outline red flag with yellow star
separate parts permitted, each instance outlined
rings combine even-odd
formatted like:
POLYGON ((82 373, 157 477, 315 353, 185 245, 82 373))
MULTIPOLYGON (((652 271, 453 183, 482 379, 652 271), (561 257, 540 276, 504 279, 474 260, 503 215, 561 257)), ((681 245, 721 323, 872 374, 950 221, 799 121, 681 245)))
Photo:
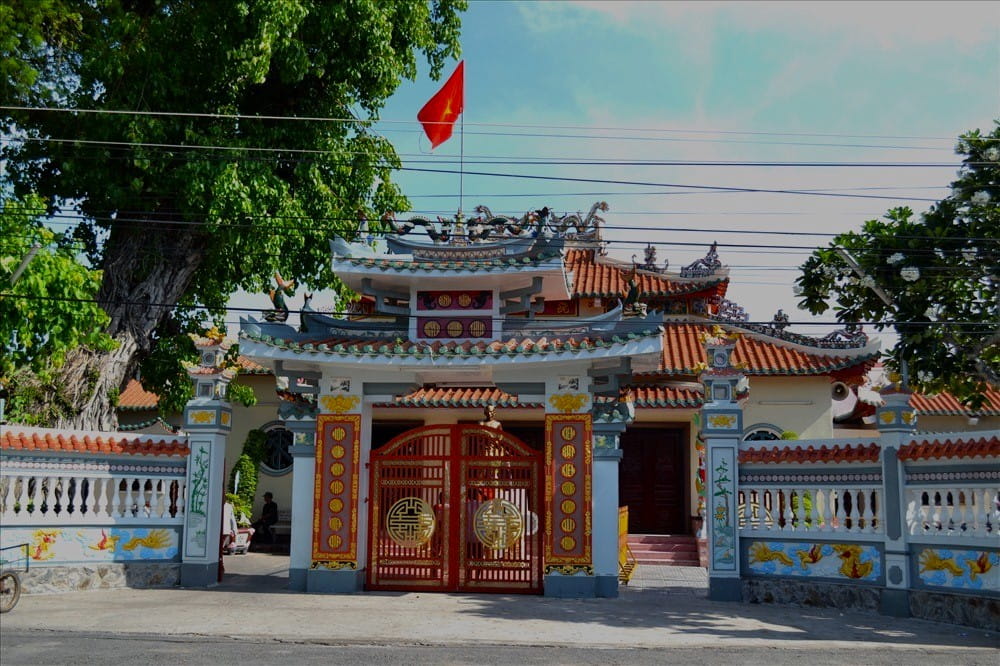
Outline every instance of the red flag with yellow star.
POLYGON ((464 61, 461 61, 454 72, 444 85, 423 107, 417 114, 417 118, 421 123, 433 149, 446 141, 452 136, 454 124, 464 109, 464 61))

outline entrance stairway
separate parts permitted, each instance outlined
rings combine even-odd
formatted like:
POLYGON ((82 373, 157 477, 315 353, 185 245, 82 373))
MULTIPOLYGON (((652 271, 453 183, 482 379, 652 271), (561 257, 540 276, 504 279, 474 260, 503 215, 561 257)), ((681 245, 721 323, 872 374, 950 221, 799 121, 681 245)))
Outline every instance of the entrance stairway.
POLYGON ((637 535, 629 534, 628 539, 628 544, 638 563, 648 565, 700 566, 697 541, 695 537, 686 535, 637 535))

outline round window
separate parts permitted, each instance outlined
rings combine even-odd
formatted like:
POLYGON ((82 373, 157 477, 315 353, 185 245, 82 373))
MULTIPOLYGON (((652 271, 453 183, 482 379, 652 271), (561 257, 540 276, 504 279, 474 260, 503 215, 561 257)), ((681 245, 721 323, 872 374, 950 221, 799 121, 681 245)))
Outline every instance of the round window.
POLYGON ((262 464, 272 471, 277 472, 285 471, 291 467, 293 460, 289 448, 294 440, 292 432, 284 428, 275 428, 268 431, 265 447, 265 453, 262 464))

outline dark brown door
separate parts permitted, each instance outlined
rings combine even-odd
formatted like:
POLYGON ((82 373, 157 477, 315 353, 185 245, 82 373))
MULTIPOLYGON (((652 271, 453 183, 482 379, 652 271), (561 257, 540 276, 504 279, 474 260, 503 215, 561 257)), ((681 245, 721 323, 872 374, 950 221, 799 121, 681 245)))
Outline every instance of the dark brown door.
POLYGON ((620 504, 629 507, 629 532, 633 534, 687 534, 686 488, 684 468, 684 431, 680 429, 653 429, 631 428, 620 437, 623 458, 619 470, 619 482, 620 504))

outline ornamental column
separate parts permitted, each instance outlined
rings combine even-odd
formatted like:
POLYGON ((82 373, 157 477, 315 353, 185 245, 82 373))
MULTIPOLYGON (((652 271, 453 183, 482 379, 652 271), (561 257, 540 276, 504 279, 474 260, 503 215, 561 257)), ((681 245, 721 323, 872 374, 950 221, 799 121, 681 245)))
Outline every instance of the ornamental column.
POLYGON ((909 402, 911 396, 904 383, 904 389, 890 388, 883 393, 884 404, 876 410, 876 421, 880 434, 879 438, 883 483, 885 534, 885 556, 886 586, 880 598, 880 612, 887 615, 902 617, 910 617, 909 591, 912 573, 905 510, 905 471, 903 463, 897 455, 900 448, 911 440, 916 427, 916 415, 909 402))
POLYGON ((722 601, 741 601, 739 527, 737 523, 738 459, 739 444, 743 426, 742 406, 739 401, 744 390, 745 377, 731 359, 739 336, 728 334, 717 326, 711 334, 703 334, 702 341, 707 351, 708 364, 699 377, 705 388, 705 402, 702 408, 703 433, 706 442, 707 536, 709 587, 709 599, 722 601))
POLYGON ((545 513, 543 543, 543 584, 545 596, 568 598, 596 597, 598 593, 592 550, 593 512, 593 464, 590 377, 582 375, 546 378, 545 450, 545 513))
POLYGON ((368 456, 362 457, 362 445, 370 435, 370 407, 366 420, 362 417, 363 388, 360 379, 348 377, 327 378, 322 378, 318 403, 320 412, 316 419, 311 542, 309 569, 306 575, 306 591, 312 593, 351 593, 361 591, 364 585, 363 523, 365 519, 362 503, 362 466, 368 456), (365 420, 365 434, 363 439, 362 427, 365 420))
POLYGON ((195 397, 186 404, 183 415, 184 428, 187 432, 190 451, 186 476, 186 493, 181 572, 181 585, 185 587, 205 587, 218 584, 226 441, 231 428, 232 413, 230 403, 225 400, 227 386, 233 377, 233 372, 223 368, 224 352, 221 336, 198 342, 200 357, 199 364, 187 364, 186 369, 195 386, 195 397))
POLYGON ((283 401, 279 409, 279 416, 294 437, 289 451, 293 458, 291 507, 291 527, 289 573, 289 590, 306 591, 307 573, 310 569, 313 528, 313 521, 317 419, 316 410, 283 401))

